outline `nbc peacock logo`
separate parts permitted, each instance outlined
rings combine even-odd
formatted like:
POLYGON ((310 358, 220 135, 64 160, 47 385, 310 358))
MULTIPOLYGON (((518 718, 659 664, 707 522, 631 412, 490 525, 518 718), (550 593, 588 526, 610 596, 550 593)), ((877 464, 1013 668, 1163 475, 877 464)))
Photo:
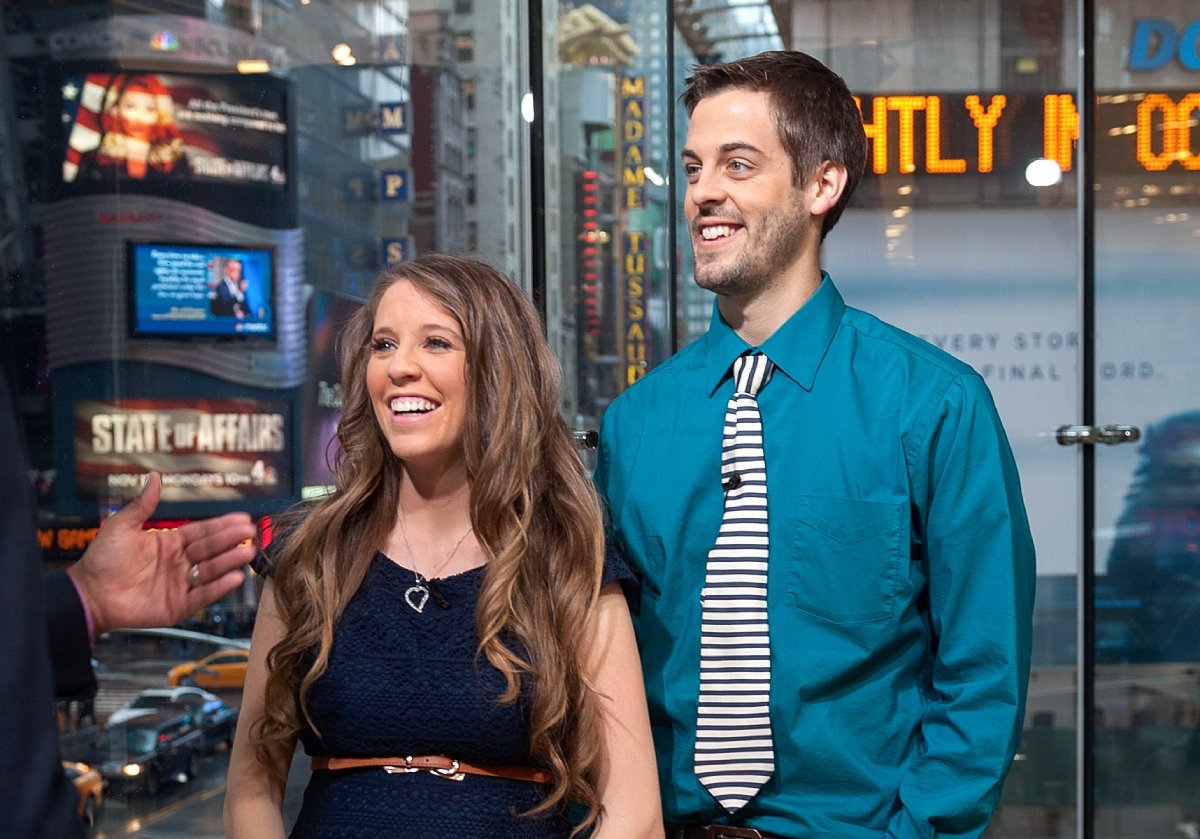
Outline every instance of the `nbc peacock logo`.
POLYGON ((174 33, 167 31, 160 31, 153 34, 150 39, 150 48, 155 51, 164 52, 175 52, 179 50, 180 46, 179 39, 174 33))

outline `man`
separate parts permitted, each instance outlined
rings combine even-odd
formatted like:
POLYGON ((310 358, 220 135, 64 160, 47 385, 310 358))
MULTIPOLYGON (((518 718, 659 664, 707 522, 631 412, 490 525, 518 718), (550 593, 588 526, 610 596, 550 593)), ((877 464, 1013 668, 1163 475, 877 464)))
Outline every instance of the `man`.
POLYGON ((228 316, 243 319, 247 314, 245 291, 246 285, 243 275, 243 266, 241 260, 235 257, 228 257, 224 260, 222 277, 214 289, 210 304, 212 314, 216 316, 228 316))
POLYGON ((251 306, 249 294, 249 280, 243 273, 238 285, 238 299, 235 308, 235 314, 240 319, 245 319, 250 318, 254 308, 251 306))
POLYGON ((861 115, 842 79, 802 52, 773 52, 729 64, 696 68, 682 97, 691 118, 682 155, 696 282, 717 295, 710 331, 616 399, 604 416, 596 475, 610 511, 612 536, 642 577, 635 614, 652 718, 668 837, 775 836, 809 839, 977 837, 989 821, 1022 729, 1031 640, 1034 554, 1012 454, 985 384, 969 367, 922 341, 847 305, 820 264, 820 247, 862 178, 866 152, 861 115), (759 371, 738 384, 737 410, 725 417, 734 385, 731 369, 759 371))
POLYGON ((53 705, 54 698, 84 698, 96 689, 90 662, 90 639, 113 628, 169 625, 230 592, 244 580, 241 569, 255 553, 249 542, 256 531, 248 516, 236 512, 169 531, 149 531, 141 529, 156 507, 162 482, 154 473, 141 494, 104 523, 91 546, 67 572, 44 573, 34 536, 36 527, 31 494, 21 454, 11 441, 19 439, 7 386, 0 375, 0 438, 10 443, 0 448, 0 485, 6 488, 0 511, 0 577, 0 636, 4 641, 0 669, 0 780, 8 793, 0 814, 0 837, 83 837, 82 824, 76 813, 77 792, 61 770, 53 705))

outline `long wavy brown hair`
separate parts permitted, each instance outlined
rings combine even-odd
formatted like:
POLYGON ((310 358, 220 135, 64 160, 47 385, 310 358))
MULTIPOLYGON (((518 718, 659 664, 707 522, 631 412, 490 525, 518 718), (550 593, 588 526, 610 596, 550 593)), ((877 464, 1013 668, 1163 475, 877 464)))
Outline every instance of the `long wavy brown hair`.
POLYGON ((365 381, 375 314, 385 291, 397 282, 410 282, 457 318, 465 335, 468 407, 463 434, 472 526, 488 560, 475 617, 481 642, 479 652, 507 678, 502 703, 516 702, 527 688, 530 699, 530 746, 534 762, 551 770, 553 781, 548 797, 531 813, 541 813, 574 800, 588 809, 581 831, 601 816, 596 784, 600 737, 595 696, 585 675, 586 627, 597 601, 603 564, 602 508, 569 429, 558 412, 562 373, 544 338, 541 320, 525 293, 486 263, 436 254, 389 268, 342 332, 339 343, 344 400, 335 466, 336 492, 315 504, 284 517, 277 531, 284 535, 272 576, 279 612, 287 630, 282 641, 270 651, 265 714, 256 733, 259 759, 281 773, 287 769, 270 760, 271 750, 290 743, 305 723, 316 731, 305 697, 327 668, 335 625, 362 582, 375 553, 385 542, 397 519, 402 470, 378 426, 365 381))

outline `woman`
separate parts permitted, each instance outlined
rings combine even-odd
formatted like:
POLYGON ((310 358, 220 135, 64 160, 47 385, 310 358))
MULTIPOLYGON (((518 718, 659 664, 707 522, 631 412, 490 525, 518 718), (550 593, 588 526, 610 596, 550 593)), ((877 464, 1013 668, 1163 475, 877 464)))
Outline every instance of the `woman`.
POLYGON ((287 524, 259 608, 241 714, 229 771, 225 821, 229 837, 284 836, 281 807, 286 777, 297 737, 314 758, 314 769, 293 836, 564 837, 591 827, 597 837, 660 836, 662 823, 641 672, 620 579, 629 573, 615 556, 605 556, 599 503, 558 410, 561 376, 533 307, 519 289, 482 262, 433 255, 389 269, 342 334, 343 406, 335 493, 287 524), (566 817, 568 801, 577 806, 581 826, 573 831, 566 817))
POLYGON ((120 77, 110 90, 106 103, 104 124, 105 130, 97 155, 97 163, 116 167, 124 164, 126 174, 133 179, 145 179, 148 174, 171 175, 183 156, 183 140, 174 120, 174 105, 168 90, 154 75, 136 75, 126 78, 120 77))
POLYGON ((175 120, 174 105, 170 92, 156 75, 119 73, 111 77, 105 74, 88 74, 83 87, 80 109, 70 136, 64 166, 64 181, 113 178, 141 180, 188 177, 190 172, 185 153, 184 140, 175 120))

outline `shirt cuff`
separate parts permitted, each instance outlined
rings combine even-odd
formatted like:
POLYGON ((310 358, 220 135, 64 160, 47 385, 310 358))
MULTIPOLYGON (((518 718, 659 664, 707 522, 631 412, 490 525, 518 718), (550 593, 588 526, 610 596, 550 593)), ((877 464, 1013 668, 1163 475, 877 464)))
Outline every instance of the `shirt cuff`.
POLYGON ((70 574, 67 575, 75 589, 77 595, 80 601, 85 619, 87 629, 89 648, 94 646, 95 636, 95 628, 93 618, 88 601, 81 588, 74 578, 70 574))

